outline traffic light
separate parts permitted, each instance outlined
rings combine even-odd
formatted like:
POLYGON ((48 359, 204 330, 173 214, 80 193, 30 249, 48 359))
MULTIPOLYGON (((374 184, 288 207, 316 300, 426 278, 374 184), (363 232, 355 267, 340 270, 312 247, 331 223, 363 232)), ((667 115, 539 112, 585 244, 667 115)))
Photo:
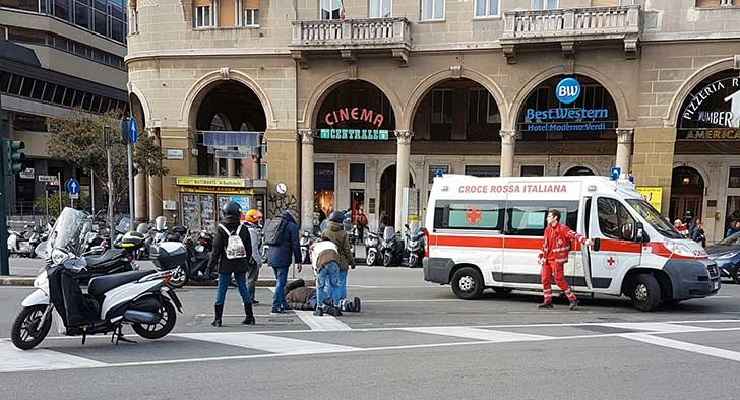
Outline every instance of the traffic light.
POLYGON ((6 170, 9 175, 14 175, 18 173, 22 170, 23 162, 25 158, 25 154, 20 151, 25 148, 24 142, 16 140, 7 140, 7 156, 6 161, 7 163, 6 170))

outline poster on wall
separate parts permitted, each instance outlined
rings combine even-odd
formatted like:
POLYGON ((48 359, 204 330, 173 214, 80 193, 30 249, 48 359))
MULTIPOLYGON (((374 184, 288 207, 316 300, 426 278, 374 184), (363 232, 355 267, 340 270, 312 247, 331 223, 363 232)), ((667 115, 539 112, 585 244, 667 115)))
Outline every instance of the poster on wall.
POLYGON ((247 212, 251 209, 251 200, 249 196, 243 195, 236 195, 224 196, 222 195, 218 197, 219 206, 219 210, 222 210, 227 203, 232 201, 237 203, 240 205, 241 213, 241 221, 244 222, 246 221, 246 216, 247 212))
POLYGON ((714 77, 698 85, 684 103, 680 111, 680 118, 678 124, 678 140, 709 141, 715 140, 726 141, 730 140, 735 141, 740 140, 740 78, 734 70, 734 74, 730 73, 725 77, 714 77))
POLYGON ((637 187, 636 190, 641 194, 644 199, 653 205, 656 209, 656 210, 660 211, 662 206, 663 188, 661 187, 637 187))

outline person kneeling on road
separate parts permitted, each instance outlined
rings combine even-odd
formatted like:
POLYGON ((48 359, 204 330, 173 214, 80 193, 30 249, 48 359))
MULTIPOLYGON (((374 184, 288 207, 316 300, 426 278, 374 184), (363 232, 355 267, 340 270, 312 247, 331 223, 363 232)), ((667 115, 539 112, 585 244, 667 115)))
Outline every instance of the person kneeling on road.
POLYGON ((338 253, 338 265, 339 269, 338 278, 338 285, 335 286, 331 294, 334 304, 344 311, 355 306, 359 309, 359 298, 355 298, 353 306, 347 306, 352 303, 347 297, 347 280, 349 268, 355 269, 354 256, 352 252, 352 245, 348 234, 344 227, 345 214, 339 211, 335 211, 330 214, 329 221, 321 236, 328 238, 336 246, 338 253))
POLYGON ((335 306, 332 299, 332 294, 339 284, 339 255, 336 245, 326 237, 322 236, 319 241, 312 246, 311 253, 312 265, 316 279, 317 286, 316 293, 316 299, 317 305, 314 315, 321 316, 325 311, 334 315, 341 315, 341 313, 335 306))
MULTIPOLYGON (((316 291, 314 288, 306 286, 304 279, 299 279, 290 283, 286 287, 286 299, 292 309, 297 310, 310 311, 316 309, 316 291)), ((346 302, 339 310, 343 312, 360 312, 360 299, 356 297, 353 302, 346 302)))
POLYGON ((538 308, 553 309, 552 300, 552 291, 551 287, 553 272, 555 276, 556 283, 565 294, 569 301, 570 305, 570 310, 575 310, 578 304, 576 296, 572 292, 564 277, 564 265, 568 258, 568 254, 570 250, 570 244, 573 239, 577 240, 583 245, 591 246, 591 240, 575 232, 565 225, 560 223, 561 213, 557 210, 553 209, 549 211, 546 219, 547 223, 544 233, 544 240, 542 252, 539 256, 539 261, 542 266, 541 278, 543 286, 544 298, 544 302, 538 308))

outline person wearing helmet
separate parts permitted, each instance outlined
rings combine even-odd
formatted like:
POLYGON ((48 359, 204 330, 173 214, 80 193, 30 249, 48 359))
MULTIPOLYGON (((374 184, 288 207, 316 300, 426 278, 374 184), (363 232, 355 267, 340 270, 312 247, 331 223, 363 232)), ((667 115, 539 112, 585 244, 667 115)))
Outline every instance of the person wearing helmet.
POLYGON ((246 281, 246 275, 252 265, 252 244, 249 230, 240 223, 241 209, 239 204, 233 201, 224 205, 222 211, 222 219, 215 232, 209 266, 210 270, 217 270, 219 274, 217 295, 214 306, 214 319, 211 325, 215 327, 222 327, 223 310, 227 291, 233 274, 243 301, 245 314, 244 324, 255 324, 251 297, 246 281))
POLYGON ((247 276, 248 284, 253 305, 260 303, 255 299, 256 285, 257 280, 258 280, 262 262, 260 246, 260 239, 262 235, 260 226, 263 217, 261 212, 256 209, 250 209, 246 214, 246 225, 248 228, 251 240, 252 252, 252 258, 254 263, 254 267, 250 269, 247 276))

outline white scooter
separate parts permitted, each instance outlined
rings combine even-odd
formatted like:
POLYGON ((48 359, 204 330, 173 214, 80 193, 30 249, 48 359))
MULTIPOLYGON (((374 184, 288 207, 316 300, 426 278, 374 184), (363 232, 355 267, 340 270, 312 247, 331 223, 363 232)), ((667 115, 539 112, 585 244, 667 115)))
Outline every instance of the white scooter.
MULTIPOLYGON (((49 333, 52 314, 55 310, 60 318, 59 331, 69 336, 82 336, 83 345, 87 335, 112 333, 112 342, 124 341, 121 327, 128 323, 138 335, 147 339, 158 339, 164 337, 174 328, 176 321, 176 307, 182 313, 182 305, 170 283, 172 272, 136 271, 97 277, 90 280, 87 293, 83 293, 75 276, 85 272, 85 259, 76 256, 75 252, 80 246, 85 233, 87 213, 66 207, 60 215, 50 237, 49 244, 51 263, 39 274, 34 283, 37 290, 22 300, 22 309, 16 317, 11 329, 11 338, 14 345, 21 350, 32 349, 42 342, 49 333)), ((123 240, 143 240, 141 235, 126 235, 123 240)))

